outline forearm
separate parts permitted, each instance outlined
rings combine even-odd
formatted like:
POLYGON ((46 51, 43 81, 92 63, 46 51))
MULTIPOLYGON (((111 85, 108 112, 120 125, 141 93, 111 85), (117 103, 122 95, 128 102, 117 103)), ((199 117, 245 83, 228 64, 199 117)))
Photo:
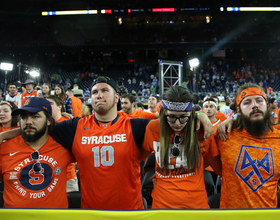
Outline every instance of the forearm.
POLYGON ((1 144, 3 140, 6 140, 11 139, 20 135, 21 135, 21 133, 20 128, 15 128, 17 129, 14 129, 3 132, 0 133, 0 142, 1 144))
POLYGON ((218 154, 217 156, 213 157, 205 157, 204 160, 205 158, 205 163, 211 166, 216 174, 220 176, 222 176, 222 164, 218 154))

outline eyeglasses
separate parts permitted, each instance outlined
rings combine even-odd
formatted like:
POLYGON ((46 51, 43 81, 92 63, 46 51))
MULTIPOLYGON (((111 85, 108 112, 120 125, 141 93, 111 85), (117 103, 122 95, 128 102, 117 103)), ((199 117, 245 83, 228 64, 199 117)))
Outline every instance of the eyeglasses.
POLYGON ((166 115, 166 118, 168 122, 175 123, 177 120, 178 119, 181 124, 183 124, 187 122, 189 120, 190 116, 183 116, 177 117, 174 115, 166 115))
POLYGON ((179 146, 182 142, 182 136, 181 136, 177 134, 175 134, 174 139, 174 144, 172 148, 171 153, 174 157, 178 157, 180 155, 180 151, 179 146))
POLYGON ((35 174, 39 174, 42 173, 42 166, 39 159, 39 152, 37 151, 35 151, 31 153, 31 159, 36 161, 36 163, 34 163, 32 168, 35 174))

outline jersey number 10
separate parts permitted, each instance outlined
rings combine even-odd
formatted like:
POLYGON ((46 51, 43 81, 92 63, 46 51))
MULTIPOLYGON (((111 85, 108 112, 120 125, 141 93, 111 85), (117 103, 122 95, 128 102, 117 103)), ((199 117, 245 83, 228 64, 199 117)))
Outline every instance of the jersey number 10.
POLYGON ((114 163, 114 148, 111 146, 105 146, 101 147, 101 150, 100 147, 93 147, 92 150, 94 154, 94 166, 96 167, 100 167, 100 161, 103 166, 112 166, 114 163))

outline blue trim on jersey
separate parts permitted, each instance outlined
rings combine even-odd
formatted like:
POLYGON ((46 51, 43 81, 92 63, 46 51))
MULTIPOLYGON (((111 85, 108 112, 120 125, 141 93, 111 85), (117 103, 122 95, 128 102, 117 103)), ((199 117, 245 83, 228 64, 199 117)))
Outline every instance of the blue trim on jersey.
MULTIPOLYGON (((97 125, 100 127, 99 123, 99 120, 97 119, 96 118, 94 114, 94 119, 97 125)), ((111 125, 112 125, 118 120, 119 116, 118 114, 117 117, 112 121, 111 125)), ((105 123, 111 122, 109 121, 104 121, 106 122, 101 121, 100 122, 105 123)))
POLYGON ((71 152, 72 152, 72 146, 74 139, 77 127, 78 122, 80 118, 76 117, 75 117, 72 119, 66 120, 55 124, 55 125, 52 132, 50 134, 53 139, 60 144, 65 148, 71 152))
POLYGON ((134 139, 137 146, 140 150, 142 148, 142 144, 143 142, 146 129, 147 124, 150 122, 150 119, 140 119, 136 118, 138 119, 130 119, 131 123, 131 126, 134 139))

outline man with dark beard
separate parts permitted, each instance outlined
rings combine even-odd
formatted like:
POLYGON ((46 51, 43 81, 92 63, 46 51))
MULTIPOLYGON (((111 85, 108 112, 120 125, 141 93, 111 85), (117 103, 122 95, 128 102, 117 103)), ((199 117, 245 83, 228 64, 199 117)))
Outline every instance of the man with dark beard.
MULTIPOLYGON (((280 131, 273 129, 273 125, 270 119, 270 112, 268 109, 266 94, 262 88, 255 84, 248 83, 241 86, 237 91, 235 101, 239 115, 233 123, 233 128, 231 132, 227 134, 227 141, 217 138, 217 143, 220 152, 222 164, 222 182, 220 208, 277 208, 277 183, 280 176, 280 131)), ((225 128, 224 123, 218 126, 218 133, 225 128)))
POLYGON ((1 144, 0 159, 0 180, 3 176, 4 186, 5 184, 3 196, 6 208, 68 208, 68 202, 66 192, 66 168, 68 164, 74 160, 73 156, 59 144, 52 139, 48 134, 54 125, 54 121, 52 117, 52 109, 50 103, 45 98, 33 97, 26 101, 22 108, 14 110, 12 113, 13 116, 19 115, 20 130, 22 135, 1 144))

